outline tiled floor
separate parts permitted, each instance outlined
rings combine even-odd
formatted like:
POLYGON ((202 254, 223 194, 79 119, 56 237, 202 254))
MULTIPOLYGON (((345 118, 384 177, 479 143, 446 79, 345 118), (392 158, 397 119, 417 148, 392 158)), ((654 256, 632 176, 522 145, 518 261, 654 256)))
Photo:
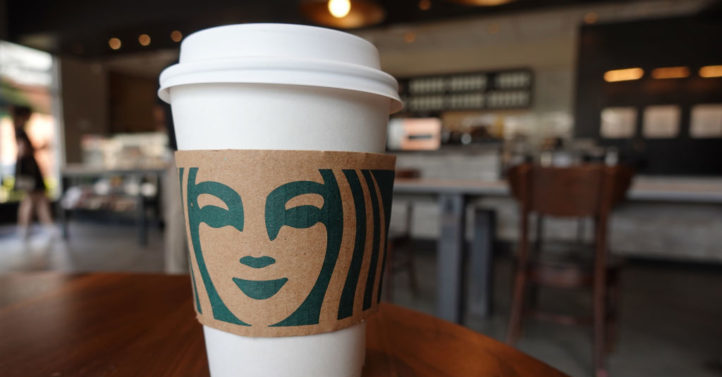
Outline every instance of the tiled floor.
MULTIPOLYGON (((722 377, 722 268, 692 268, 685 266, 631 263, 624 271, 620 338, 610 359, 611 377, 663 376, 722 377)), ((50 270, 69 272, 84 271, 114 271, 159 272, 163 271, 162 235, 157 230, 150 233, 148 247, 138 247, 135 228, 129 226, 92 224, 75 222, 71 226, 71 238, 66 242, 55 240, 36 229, 27 241, 20 240, 14 233, 14 227, 0 227, 0 272, 50 270)), ((529 322, 517 347, 573 376, 591 376, 591 337, 588 329, 529 322)), ((396 278, 394 301, 398 304, 433 314, 435 291, 435 255, 432 248, 420 246, 416 256, 420 290, 416 296, 412 295, 403 275, 396 278)), ((489 319, 468 317, 465 322, 470 328, 497 339, 503 339, 509 307, 511 263, 509 257, 498 257, 495 267, 494 315, 489 319)), ((589 295, 579 292, 542 292, 541 305, 568 305, 589 307, 589 295)))

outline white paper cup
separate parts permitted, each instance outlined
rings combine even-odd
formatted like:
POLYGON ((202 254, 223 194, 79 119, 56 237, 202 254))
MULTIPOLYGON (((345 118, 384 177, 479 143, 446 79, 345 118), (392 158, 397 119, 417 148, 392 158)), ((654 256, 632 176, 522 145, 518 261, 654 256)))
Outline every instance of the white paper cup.
MULTIPOLYGON (((179 64, 170 67, 161 74, 159 96, 171 104, 179 150, 234 149, 316 150, 382 153, 385 149, 388 114, 401 108, 395 80, 380 70, 377 50, 369 42, 349 34, 317 27, 277 24, 246 24, 219 27, 201 31, 187 37, 182 44, 179 64)), ((357 377, 361 375, 365 349, 365 322, 338 331, 307 336, 262 338, 243 337, 203 326, 211 375, 215 377, 261 376, 266 377, 357 377)))

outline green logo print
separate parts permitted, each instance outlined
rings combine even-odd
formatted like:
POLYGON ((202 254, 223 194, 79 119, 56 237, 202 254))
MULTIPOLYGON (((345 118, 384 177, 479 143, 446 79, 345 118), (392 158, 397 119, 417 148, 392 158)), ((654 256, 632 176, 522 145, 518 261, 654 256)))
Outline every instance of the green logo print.
POLYGON ((381 290, 383 283, 384 271, 386 267, 386 256, 388 243, 387 240, 391 214, 393 190, 393 183, 395 174, 393 170, 371 170, 371 173, 378 185, 381 198, 381 203, 383 207, 386 234, 383 240, 384 252, 384 258, 382 262, 382 269, 378 286, 377 302, 380 301, 381 295, 381 290))
POLYGON ((220 297, 211 279, 203 257, 199 232, 201 223, 205 223, 213 228, 219 228, 230 225, 242 232, 244 219, 242 202, 240 195, 226 185, 218 182, 208 181, 196 183, 196 178, 198 171, 197 167, 189 168, 187 187, 187 207, 190 235, 194 253, 201 277, 210 301, 213 317, 218 320, 230 323, 246 326, 250 325, 238 319, 227 307, 220 297), (207 205, 202 208, 199 207, 198 198, 201 194, 209 194, 218 198, 226 204, 228 210, 212 205, 207 205))
POLYGON ((372 239, 370 263, 365 285, 362 310, 366 310, 372 307, 373 289, 377 272, 378 259, 380 254, 379 248, 383 248, 383 260, 377 292, 377 297, 380 301, 382 280, 384 274, 387 237, 381 237, 380 223, 384 221, 385 229, 388 229, 390 217, 394 170, 361 170, 359 175, 356 170, 346 169, 343 172, 349 185, 354 202, 356 227, 354 248, 349 268, 341 298, 337 318, 342 319, 352 316, 356 291, 360 278, 360 273, 364 258, 367 229, 367 214, 370 214, 372 221, 372 239), (370 200, 370 210, 368 212, 364 197, 364 188, 369 192, 370 200), (379 189, 384 218, 382 219, 376 192, 376 184, 379 189))
POLYGON ((337 183, 332 170, 322 168, 319 172, 324 182, 323 184, 310 181, 300 181, 292 182, 282 185, 271 192, 267 197, 265 211, 266 228, 270 239, 274 240, 277 236, 281 227, 285 225, 296 228, 308 228, 320 222, 325 225, 327 237, 325 256, 320 273, 310 293, 296 311, 287 318, 272 326, 294 326, 318 324, 321 308, 339 253, 343 229, 343 215, 341 199, 337 183), (322 208, 309 205, 304 205, 286 209, 285 206, 288 201, 297 196, 310 193, 320 195, 325 199, 322 208))
MULTIPOLYGON (((192 284, 192 288, 194 299, 195 306, 198 313, 202 313, 202 309, 200 305, 200 301, 198 295, 198 290, 196 284, 195 276, 193 270, 192 263, 188 263, 189 271, 190 276, 192 284)), ((179 168, 178 172, 180 188, 180 195, 181 203, 183 200, 183 181, 185 168, 179 168)))
MULTIPOLYGON (((298 229, 309 228, 320 222, 326 228, 326 244, 321 270, 311 290, 299 306, 287 317, 271 327, 312 325, 318 324, 323 303, 339 256, 344 226, 344 216, 339 186, 333 171, 329 169, 318 169, 322 183, 311 181, 294 181, 283 184, 272 190, 266 198, 264 215, 266 232, 270 241, 276 240, 282 227, 287 226, 298 229), (304 194, 318 194, 324 199, 321 208, 313 205, 300 205, 287 209, 286 205, 291 199, 304 194)), ((355 222, 354 246, 339 305, 338 320, 353 315, 356 288, 361 278, 361 266, 364 261, 366 233, 372 231, 371 263, 369 272, 365 279, 363 299, 363 310, 369 310, 374 291, 378 292, 381 284, 375 285, 378 260, 385 253, 386 239, 381 237, 381 221, 388 227, 393 180, 393 170, 343 170, 354 200, 355 222), (367 229, 367 216, 372 216, 373 229, 367 229), (363 190, 370 195, 370 202, 366 203, 363 190), (381 217, 381 207, 383 211, 385 219, 381 217)), ((227 185, 213 181, 196 182, 198 167, 190 167, 188 171, 186 198, 190 233, 194 255, 200 277, 210 302, 213 319, 245 326, 251 326, 235 316, 226 305, 215 287, 204 260, 200 236, 200 224, 204 223, 213 228, 231 226, 242 233, 244 226, 244 211, 241 196, 227 185), (226 205, 227 209, 211 205, 199 208, 198 197, 203 194, 213 195, 226 205)), ((256 300, 269 299, 278 293, 289 280, 285 278, 271 280, 249 280, 233 277, 233 282, 244 295, 256 300)), ((239 259, 239 263, 254 269, 261 269, 277 263, 271 256, 254 257, 246 255, 239 259)), ((197 311, 201 312, 195 289, 197 311)), ((179 172, 183 181, 183 167, 179 172)))
POLYGON ((342 294, 337 318, 340 319, 346 318, 352 315, 356 289, 359 278, 364 256, 366 233, 366 213, 364 196, 362 186, 358 176, 355 170, 342 170, 349 184, 354 201, 354 205, 356 217, 355 226, 355 237, 354 248, 351 261, 342 294))

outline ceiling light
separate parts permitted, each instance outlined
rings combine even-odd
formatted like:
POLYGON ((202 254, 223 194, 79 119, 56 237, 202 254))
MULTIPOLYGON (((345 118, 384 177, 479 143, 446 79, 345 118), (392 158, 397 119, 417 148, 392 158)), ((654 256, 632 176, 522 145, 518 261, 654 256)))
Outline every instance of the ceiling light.
POLYGON ((431 0, 420 0, 418 4, 418 6, 420 10, 425 11, 429 10, 431 7, 431 0))
POLYGON ((722 65, 710 65, 708 66, 703 66, 699 71, 699 75, 704 78, 722 77, 722 65))
POLYGON ((593 24, 597 22, 598 21, 598 17, 597 13, 593 12, 589 12, 585 14, 583 18, 584 23, 589 24, 593 24))
POLYGON ((109 47, 113 50, 117 50, 121 48, 122 44, 121 40, 119 38, 113 37, 109 39, 108 42, 109 47))
POLYGON ((413 43, 416 39, 416 34, 413 32, 406 32, 404 35, 404 42, 409 43, 413 43))
MULTIPOLYGON (((370 0, 353 0, 352 4, 350 0, 332 0, 328 1, 322 0, 303 0, 299 5, 302 14, 313 22, 320 25, 337 28, 348 29, 370 26, 379 23, 385 19, 385 11, 376 1, 370 0), (338 17, 330 12, 335 12, 332 8, 335 1, 347 2, 349 7, 345 16, 338 17)), ((337 16, 344 13, 338 12, 337 16)))
POLYGON ((175 30, 170 33, 170 37, 172 41, 177 43, 181 41, 183 37, 183 35, 179 30, 175 30))
POLYGON ((497 6, 506 4, 511 2, 515 0, 450 0, 450 1, 461 4, 465 5, 474 6, 497 6))
POLYGON ((351 9, 351 4, 350 0, 329 0, 327 6, 328 9, 332 16, 338 18, 342 18, 348 15, 351 9))
POLYGON ((689 76, 690 74, 689 68, 685 66, 678 66, 674 67, 666 67, 656 68, 652 70, 651 75, 654 79, 666 79, 685 78, 689 76))
POLYGON ((146 46, 150 45, 151 41, 151 39, 149 35, 147 34, 142 34, 138 36, 138 41, 141 46, 146 46))
POLYGON ((630 81, 639 79, 643 76, 644 72, 641 68, 628 68, 624 69, 611 70, 604 73, 604 80, 608 82, 630 81))
POLYGON ((499 32, 500 28, 500 26, 496 23, 491 23, 487 28, 488 33, 493 34, 495 34, 499 32))

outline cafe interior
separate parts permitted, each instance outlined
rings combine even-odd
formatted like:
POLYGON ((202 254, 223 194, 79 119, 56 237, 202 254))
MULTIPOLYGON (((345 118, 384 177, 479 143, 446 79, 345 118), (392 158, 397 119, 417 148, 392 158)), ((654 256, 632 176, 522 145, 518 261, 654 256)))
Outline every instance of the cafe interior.
POLYGON ((386 238, 379 250, 379 314, 368 319, 364 376, 722 376, 722 0, 428 0, 132 1, 0 1, 0 376, 209 376, 201 327, 194 319, 193 292, 200 313, 189 245, 173 155, 177 148, 171 107, 158 97, 160 72, 179 61, 179 50, 188 35, 214 26, 253 23, 299 24, 336 29, 364 39, 378 48, 381 69, 396 78, 403 109, 389 116, 385 152, 397 157, 390 221, 376 237, 386 238), (33 158, 35 174, 26 173, 33 158))

